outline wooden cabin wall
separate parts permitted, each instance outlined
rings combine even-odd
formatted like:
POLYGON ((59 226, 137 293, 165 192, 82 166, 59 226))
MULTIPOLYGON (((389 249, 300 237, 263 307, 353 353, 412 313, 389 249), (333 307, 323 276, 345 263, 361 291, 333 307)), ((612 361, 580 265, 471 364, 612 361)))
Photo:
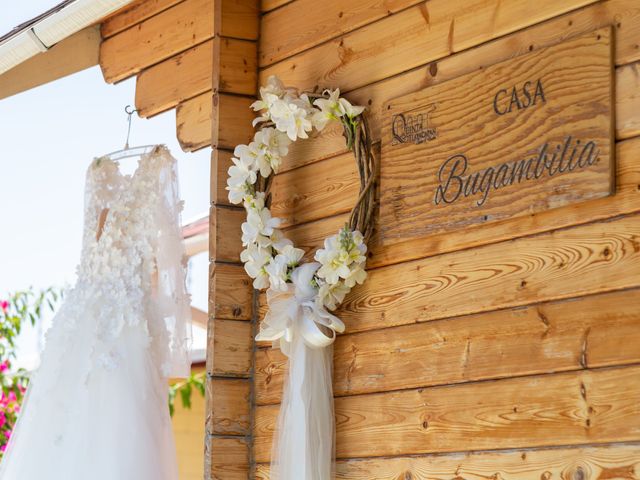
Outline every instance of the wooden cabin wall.
MULTIPOLYGON (((381 106, 385 101, 607 25, 613 25, 615 39, 617 191, 613 196, 383 248, 374 238, 368 262, 369 280, 350 294, 338 312, 348 330, 336 340, 334 354, 337 437, 337 477, 343 480, 500 479, 640 479, 640 146, 640 3, 636 0, 350 0, 263 0, 258 58, 260 84, 272 73, 299 89, 338 88, 354 103, 368 106, 373 139, 380 140, 381 106)), ((357 172, 338 129, 295 145, 273 183, 273 214, 285 219, 287 234, 310 254, 343 224, 357 194, 357 172)), ((280 352, 260 344, 256 352, 252 461, 257 479, 268 479, 270 454, 286 360, 280 352)), ((218 244, 220 258, 238 261, 242 212, 220 208, 217 221, 228 226, 218 244)), ((233 298, 242 313, 251 312, 251 299, 244 291, 233 298)), ((221 181, 212 186, 215 202, 227 202, 221 181)), ((227 154, 219 156, 218 173, 222 179, 229 163, 227 154)), ((223 133, 234 144, 242 135, 232 126, 223 133)), ((257 314, 264 314, 263 296, 257 314)))
POLYGON ((219 179, 217 173, 229 159, 235 144, 248 141, 252 133, 249 105, 257 92, 257 44, 259 24, 258 0, 138 0, 105 20, 101 26, 102 40, 100 52, 100 63, 105 80, 114 83, 136 75, 136 107, 140 116, 147 118, 175 108, 177 136, 183 151, 211 148, 210 277, 206 402, 205 437, 200 441, 205 452, 204 479, 246 479, 249 474, 250 399, 251 385, 250 378, 253 356, 252 289, 237 256, 228 256, 229 244, 236 240, 227 236, 229 228, 236 228, 239 210, 219 201, 217 192, 226 183, 226 175, 219 179))

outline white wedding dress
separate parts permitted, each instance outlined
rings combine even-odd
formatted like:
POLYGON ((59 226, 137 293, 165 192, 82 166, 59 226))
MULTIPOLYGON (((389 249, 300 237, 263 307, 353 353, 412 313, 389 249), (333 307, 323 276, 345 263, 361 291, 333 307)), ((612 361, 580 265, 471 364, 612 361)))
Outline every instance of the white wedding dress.
POLYGON ((176 456, 167 400, 168 376, 188 376, 190 368, 189 352, 191 335, 189 298, 185 286, 185 260, 179 221, 181 206, 178 196, 175 160, 165 147, 157 147, 154 151, 141 157, 134 175, 125 175, 120 172, 118 163, 107 158, 94 160, 87 172, 83 247, 76 286, 69 291, 47 334, 41 365, 32 378, 19 419, 0 468, 0 480, 178 480, 176 456))

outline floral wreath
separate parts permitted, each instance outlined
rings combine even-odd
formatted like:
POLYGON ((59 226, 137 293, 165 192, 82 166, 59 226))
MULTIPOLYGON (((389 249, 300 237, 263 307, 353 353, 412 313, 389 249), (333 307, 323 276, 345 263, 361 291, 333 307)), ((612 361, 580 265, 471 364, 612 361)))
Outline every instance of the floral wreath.
POLYGON ((299 93, 297 89, 285 87, 277 77, 270 76, 265 87, 260 87, 260 99, 250 106, 261 115, 252 122, 259 127, 249 145, 238 145, 234 151, 233 165, 228 170, 227 187, 230 203, 244 205, 248 219, 241 225, 243 250, 240 257, 248 274, 253 280, 253 288, 260 289, 270 287, 270 291, 285 292, 296 280, 295 270, 301 266, 304 250, 294 247, 292 242, 284 236, 280 229, 281 219, 272 217, 269 207, 270 200, 269 189, 272 174, 277 173, 291 143, 299 139, 307 139, 312 131, 321 131, 331 122, 341 122, 347 148, 353 152, 359 170, 360 192, 348 222, 337 234, 325 239, 324 248, 315 251, 314 262, 307 266, 302 287, 311 292, 317 308, 334 310, 352 287, 365 281, 366 242, 371 236, 376 192, 377 157, 372 153, 371 136, 363 113, 365 108, 353 105, 340 96, 340 90, 325 90, 320 93, 299 93))

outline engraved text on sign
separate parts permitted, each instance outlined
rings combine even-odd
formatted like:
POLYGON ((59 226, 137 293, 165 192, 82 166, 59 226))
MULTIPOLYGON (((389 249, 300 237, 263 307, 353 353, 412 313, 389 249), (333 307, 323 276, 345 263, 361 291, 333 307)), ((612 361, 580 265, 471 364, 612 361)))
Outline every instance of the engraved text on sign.
POLYGON ((612 73, 611 30, 605 28, 493 66, 391 101, 385 106, 381 174, 381 213, 380 234, 383 243, 392 243, 470 227, 493 221, 534 213, 612 194, 614 189, 612 103, 612 73))

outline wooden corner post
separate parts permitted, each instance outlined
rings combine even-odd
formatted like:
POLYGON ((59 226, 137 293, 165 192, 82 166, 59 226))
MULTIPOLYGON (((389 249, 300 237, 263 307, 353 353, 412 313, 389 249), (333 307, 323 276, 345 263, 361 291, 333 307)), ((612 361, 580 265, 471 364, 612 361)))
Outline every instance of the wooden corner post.
POLYGON ((229 204, 225 191, 226 175, 235 145, 248 142, 252 134, 250 105, 257 93, 257 48, 259 17, 259 0, 214 0, 213 64, 211 100, 212 108, 211 118, 212 132, 210 234, 209 317, 208 322, 205 463, 205 480, 247 479, 251 474, 250 468, 252 376, 253 368, 253 330, 252 285, 240 262, 240 227, 243 217, 242 209, 229 204))

